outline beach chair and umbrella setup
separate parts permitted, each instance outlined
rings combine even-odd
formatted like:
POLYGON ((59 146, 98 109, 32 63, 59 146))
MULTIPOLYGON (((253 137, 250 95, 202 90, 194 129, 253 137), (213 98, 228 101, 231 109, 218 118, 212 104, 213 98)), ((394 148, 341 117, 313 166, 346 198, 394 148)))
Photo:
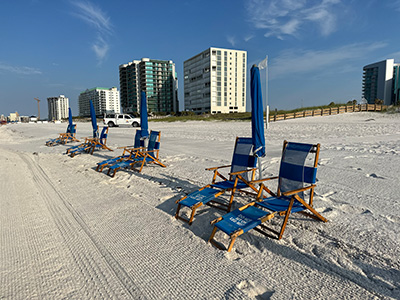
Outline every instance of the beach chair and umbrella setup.
POLYGON ((142 170, 145 164, 154 164, 158 165, 162 167, 167 167, 159 160, 160 140, 161 132, 157 131, 151 131, 147 147, 132 148, 126 147, 123 152, 129 153, 128 158, 120 160, 113 164, 107 164, 108 170, 107 175, 114 177, 117 171, 123 168, 129 168, 136 171, 140 173, 142 170), (136 163, 140 165, 140 168, 135 168, 136 163))
POLYGON ((241 137, 236 139, 235 147, 231 165, 227 166, 205 169, 214 171, 214 175, 211 183, 188 195, 176 201, 178 205, 175 217, 191 224, 197 208, 205 204, 230 211, 236 191, 248 193, 248 189, 252 190, 250 193, 258 192, 258 187, 252 183, 254 179, 256 167, 258 162, 260 178, 261 178, 261 161, 257 158, 265 156, 265 142, 263 122, 263 108, 261 92, 260 77, 258 68, 253 66, 251 70, 252 77, 251 82, 252 112, 252 138, 247 138, 241 137), (215 199, 229 190, 232 193, 227 204, 221 202, 215 199), (186 207, 192 210, 189 220, 179 215, 180 207, 186 207), (228 179, 220 174, 219 169, 224 167, 231 167, 228 179), (216 182, 216 178, 223 179, 219 182, 216 182))
POLYGON ((278 176, 253 181, 253 183, 261 183, 257 197, 257 201, 252 202, 237 209, 211 222, 214 226, 212 233, 209 240, 213 245, 221 249, 226 249, 213 239, 218 230, 222 231, 230 237, 230 242, 227 251, 231 251, 236 238, 252 229, 254 229, 266 235, 271 232, 275 235, 277 239, 281 239, 285 230, 289 217, 291 213, 302 212, 320 221, 327 222, 325 218, 313 208, 313 198, 316 181, 317 166, 320 147, 320 144, 310 144, 296 143, 284 141, 280 168, 278 176), (277 194, 270 192, 270 197, 266 198, 262 197, 262 192, 265 191, 263 182, 274 179, 278 179, 278 183, 277 194), (284 217, 280 230, 276 230, 266 226, 263 223, 278 215, 284 217), (308 191, 309 198, 306 202, 305 191, 308 191), (313 161, 311 166, 306 165, 307 161, 313 161))
MULTIPOLYGON (((227 251, 231 251, 236 238, 254 228, 256 230, 266 235, 265 229, 275 233, 277 238, 281 239, 291 213, 309 210, 316 219, 326 222, 327 220, 318 213, 313 207, 313 197, 316 180, 316 174, 320 145, 296 143, 284 141, 279 176, 266 178, 262 179, 262 171, 261 162, 259 158, 259 180, 253 180, 248 183, 254 186, 259 184, 259 186, 256 200, 210 222, 214 227, 209 242, 218 248, 223 249, 225 248, 213 238, 218 230, 222 231, 230 237, 230 241, 227 251), (263 224, 277 215, 285 216, 280 231, 277 231, 272 228, 267 227, 263 224), (278 179, 278 185, 276 194, 266 187, 263 183, 274 179, 278 179), (304 191, 309 191, 309 199, 308 204, 305 200, 304 191), (306 165, 307 160, 313 162, 311 166, 306 165), (268 198, 263 195, 264 191, 268 193, 268 198)), ((257 157, 261 157, 265 155, 265 142, 263 122, 262 96, 261 91, 259 68, 255 65, 251 69, 251 92, 252 114, 252 141, 254 148, 253 154, 257 157)))
POLYGON ((65 133, 60 133, 58 138, 52 139, 46 141, 46 146, 53 146, 61 144, 65 144, 69 142, 78 142, 80 141, 75 138, 76 132, 76 124, 73 124, 72 117, 72 112, 70 107, 69 109, 69 113, 68 124, 67 129, 65 133))
POLYGON ((129 159, 133 156, 131 155, 136 155, 135 151, 137 152, 145 149, 144 144, 144 140, 142 139, 142 135, 141 130, 136 130, 136 133, 134 139, 134 145, 132 146, 118 147, 118 149, 124 149, 122 155, 105 160, 101 161, 102 162, 97 163, 96 171, 101 172, 102 172, 105 167, 108 167, 118 162, 124 160, 129 159))
POLYGON ((145 164, 155 164, 166 167, 159 159, 160 142, 161 132, 157 131, 151 131, 149 136, 148 125, 147 102, 145 91, 141 91, 140 111, 141 129, 136 131, 133 146, 119 147, 124 149, 122 155, 98 163, 96 170, 100 172, 106 167, 109 167, 107 174, 112 177, 114 177, 117 171, 123 168, 129 168, 141 172, 145 164), (136 164, 140 164, 139 169, 134 168, 136 164), (147 143, 147 147, 145 147, 146 141, 147 143))
POLYGON ((66 150, 66 154, 69 154, 72 158, 76 155, 84 152, 88 153, 93 154, 94 150, 99 149, 105 149, 110 151, 114 151, 105 145, 106 144, 108 133, 108 126, 104 126, 100 134, 99 133, 99 128, 97 124, 96 115, 94 107, 92 102, 90 99, 90 110, 91 120, 93 132, 93 137, 86 137, 84 142, 78 145, 71 147, 66 150))

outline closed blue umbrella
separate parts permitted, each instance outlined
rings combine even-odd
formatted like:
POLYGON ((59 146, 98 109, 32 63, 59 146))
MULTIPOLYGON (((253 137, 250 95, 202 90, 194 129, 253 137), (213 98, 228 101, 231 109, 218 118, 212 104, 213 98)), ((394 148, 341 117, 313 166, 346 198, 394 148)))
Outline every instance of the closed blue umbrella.
POLYGON ((69 108, 69 119, 68 117, 69 121, 69 125, 71 128, 73 124, 72 115, 72 111, 70 107, 69 108))
POLYGON ((141 133, 141 136, 142 138, 147 137, 149 136, 148 127, 148 120, 147 103, 146 94, 143 90, 141 93, 140 112, 141 133))
POLYGON ((72 117, 72 111, 70 107, 69 108, 69 113, 68 120, 69 122, 67 131, 68 133, 72 133, 73 124, 72 117))
POLYGON ((99 137, 98 136, 98 127, 96 117, 96 115, 92 100, 90 100, 90 112, 91 120, 93 131, 93 138, 99 137))
POLYGON ((255 156, 259 157, 263 157, 266 153, 265 146, 264 127, 263 108, 261 88, 259 68, 254 64, 251 69, 251 88, 251 96, 252 118, 252 132, 253 152, 255 156))

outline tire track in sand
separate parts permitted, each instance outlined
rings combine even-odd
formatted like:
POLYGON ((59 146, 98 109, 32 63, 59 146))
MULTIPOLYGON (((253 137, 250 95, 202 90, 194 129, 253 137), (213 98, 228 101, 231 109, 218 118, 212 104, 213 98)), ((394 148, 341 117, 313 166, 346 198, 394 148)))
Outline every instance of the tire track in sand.
POLYGON ((82 287, 86 296, 95 298, 98 297, 112 299, 124 298, 145 299, 132 279, 108 250, 93 235, 83 219, 80 215, 67 200, 65 196, 54 186, 50 179, 40 165, 36 162, 27 154, 17 153, 26 164, 32 175, 54 221, 71 254, 78 269, 84 280, 84 287, 82 287))

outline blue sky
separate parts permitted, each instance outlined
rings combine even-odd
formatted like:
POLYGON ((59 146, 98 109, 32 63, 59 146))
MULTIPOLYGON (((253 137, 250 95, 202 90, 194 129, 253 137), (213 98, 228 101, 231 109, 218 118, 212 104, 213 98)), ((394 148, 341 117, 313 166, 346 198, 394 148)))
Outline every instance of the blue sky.
POLYGON ((400 19, 400 0, 248 0, 214 1, 204 0, 92 1, 70 0, 0 0, 0 113, 7 115, 17 110, 21 115, 37 115, 36 97, 41 99, 41 117, 47 117, 47 98, 63 94, 68 97, 74 115, 78 115, 78 94, 88 88, 119 86, 118 65, 143 57, 171 60, 175 62, 178 75, 180 108, 183 109, 183 61, 212 46, 244 50, 248 52, 248 72, 252 64, 260 62, 267 54, 269 58, 269 102, 271 109, 285 109, 324 104, 332 102, 343 103, 353 99, 361 100, 362 66, 392 57, 400 63, 400 40, 398 36, 400 19))

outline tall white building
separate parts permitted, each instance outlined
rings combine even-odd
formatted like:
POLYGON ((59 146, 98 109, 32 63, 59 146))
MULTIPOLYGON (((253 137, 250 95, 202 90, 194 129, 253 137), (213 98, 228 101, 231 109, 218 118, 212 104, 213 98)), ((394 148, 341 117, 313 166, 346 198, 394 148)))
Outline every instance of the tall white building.
POLYGON ((79 116, 84 117, 90 116, 90 100, 92 100, 95 110, 97 116, 102 116, 106 113, 120 113, 120 94, 116 87, 109 88, 95 87, 97 88, 88 89, 85 91, 80 93, 78 101, 79 109, 79 116))
POLYGON ((363 67, 363 85, 362 90, 363 94, 363 98, 365 98, 369 104, 374 104, 376 99, 380 99, 384 101, 384 105, 389 105, 394 104, 399 102, 400 98, 400 78, 399 74, 400 64, 394 63, 394 59, 389 59, 382 61, 368 65, 363 67))
POLYGON ((48 121, 59 120, 63 119, 68 118, 69 99, 63 95, 61 95, 57 97, 51 97, 47 98, 48 104, 48 121))
POLYGON ((246 51, 219 48, 211 47, 184 62, 184 94, 185 110, 192 111, 198 114, 208 112, 213 114, 218 113, 225 113, 246 112, 246 75, 247 55, 246 51))

